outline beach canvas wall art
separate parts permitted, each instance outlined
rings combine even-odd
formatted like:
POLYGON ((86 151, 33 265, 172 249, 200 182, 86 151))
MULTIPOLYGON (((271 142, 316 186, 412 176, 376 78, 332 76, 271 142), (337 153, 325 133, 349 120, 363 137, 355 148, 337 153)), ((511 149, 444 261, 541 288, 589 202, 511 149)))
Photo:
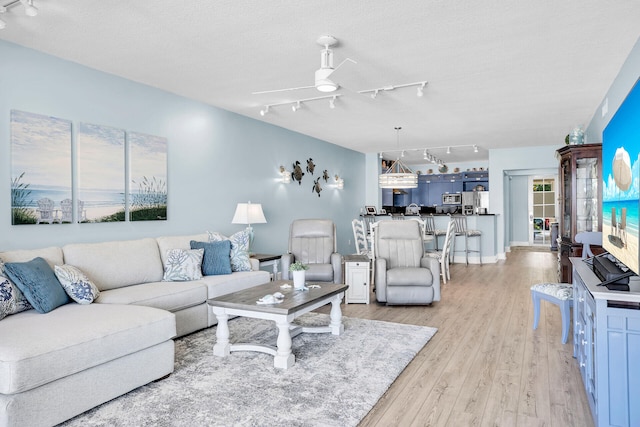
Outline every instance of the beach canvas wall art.
POLYGON ((64 201, 71 201, 72 187, 71 122, 63 119, 11 109, 10 116, 11 146, 11 196, 12 224, 53 224, 63 222, 61 207, 64 201))
POLYGON ((130 172, 129 194, 128 198, 130 221, 161 220, 167 220, 167 139, 162 137, 133 132, 128 132, 128 137, 130 172))
POLYGON ((125 131, 117 128, 85 123, 80 123, 77 135, 78 195, 78 220, 82 222, 112 222, 125 221, 125 131))

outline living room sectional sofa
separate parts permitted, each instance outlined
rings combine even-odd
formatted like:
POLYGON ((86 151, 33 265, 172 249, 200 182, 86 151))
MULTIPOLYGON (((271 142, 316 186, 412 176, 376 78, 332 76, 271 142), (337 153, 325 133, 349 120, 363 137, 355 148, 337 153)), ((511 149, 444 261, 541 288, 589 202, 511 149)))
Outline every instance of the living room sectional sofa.
POLYGON ((101 293, 93 304, 83 305, 72 302, 43 315, 32 309, 8 316, 0 321, 0 426, 49 426, 62 422, 91 408, 173 372, 174 362, 174 338, 214 325, 217 321, 206 305, 206 299, 269 282, 270 273, 258 270, 258 261, 251 260, 252 270, 222 275, 205 276, 200 280, 177 282, 162 281, 166 251, 170 249, 189 249, 191 240, 208 241, 208 233, 99 243, 81 243, 41 249, 0 252, 0 258, 5 262, 25 262, 41 256, 50 266, 68 264, 77 267, 98 287, 101 293))

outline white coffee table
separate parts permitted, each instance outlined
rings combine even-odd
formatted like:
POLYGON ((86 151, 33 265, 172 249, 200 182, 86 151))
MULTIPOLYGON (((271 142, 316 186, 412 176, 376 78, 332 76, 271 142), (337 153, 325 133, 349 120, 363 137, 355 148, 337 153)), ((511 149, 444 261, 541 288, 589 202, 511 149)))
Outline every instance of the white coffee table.
POLYGON ((277 281, 214 298, 207 301, 218 321, 216 335, 217 339, 213 349, 214 355, 222 357, 229 356, 232 351, 254 351, 266 353, 274 356, 274 368, 289 369, 295 362, 295 355, 291 352, 292 338, 301 333, 330 333, 334 335, 340 335, 344 330, 340 305, 345 292, 348 286, 344 284, 322 283, 308 283, 312 285, 319 285, 319 288, 310 288, 304 291, 294 290, 292 285, 289 289, 281 288, 282 284, 291 284, 291 281, 277 281), (239 316, 262 319, 273 320, 278 328, 277 346, 273 346, 250 343, 230 343, 228 322, 229 316, 239 316), (316 327, 303 327, 292 323, 294 319, 317 308, 332 303, 329 325, 316 327), (283 301, 277 304, 260 305, 255 302, 263 297, 276 292, 280 292, 285 295, 283 301))

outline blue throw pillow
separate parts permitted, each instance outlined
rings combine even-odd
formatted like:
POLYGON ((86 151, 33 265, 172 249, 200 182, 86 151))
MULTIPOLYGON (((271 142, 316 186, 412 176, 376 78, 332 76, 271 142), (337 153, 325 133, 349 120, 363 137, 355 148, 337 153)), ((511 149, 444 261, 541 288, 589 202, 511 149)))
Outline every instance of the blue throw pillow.
POLYGON ((227 240, 218 242, 199 242, 191 240, 190 243, 191 249, 204 249, 204 255, 202 265, 202 271, 204 276, 213 275, 223 275, 232 273, 230 258, 231 242, 227 240))
POLYGON ((40 313, 47 313, 60 306, 68 303, 69 299, 64 289, 58 280, 53 270, 43 258, 39 257, 28 262, 18 263, 5 263, 5 275, 15 284, 24 295, 28 302, 40 313))

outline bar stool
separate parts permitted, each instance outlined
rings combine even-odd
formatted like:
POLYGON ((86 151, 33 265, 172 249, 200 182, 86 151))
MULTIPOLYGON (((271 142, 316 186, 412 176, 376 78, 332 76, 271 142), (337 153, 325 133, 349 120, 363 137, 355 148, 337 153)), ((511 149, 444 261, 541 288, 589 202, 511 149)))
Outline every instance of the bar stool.
MULTIPOLYGON (((464 250, 465 254, 466 265, 468 265, 468 256, 469 252, 477 252, 479 255, 479 262, 482 266, 481 249, 481 236, 482 234, 480 230, 468 230, 467 225, 467 217, 463 215, 457 215, 452 217, 453 222, 454 220, 455 237, 464 236, 465 246, 464 250), (477 249, 469 249, 468 239, 476 237, 478 238, 478 242, 477 249)), ((453 248, 452 252, 455 258, 455 239, 454 237, 453 248)))

